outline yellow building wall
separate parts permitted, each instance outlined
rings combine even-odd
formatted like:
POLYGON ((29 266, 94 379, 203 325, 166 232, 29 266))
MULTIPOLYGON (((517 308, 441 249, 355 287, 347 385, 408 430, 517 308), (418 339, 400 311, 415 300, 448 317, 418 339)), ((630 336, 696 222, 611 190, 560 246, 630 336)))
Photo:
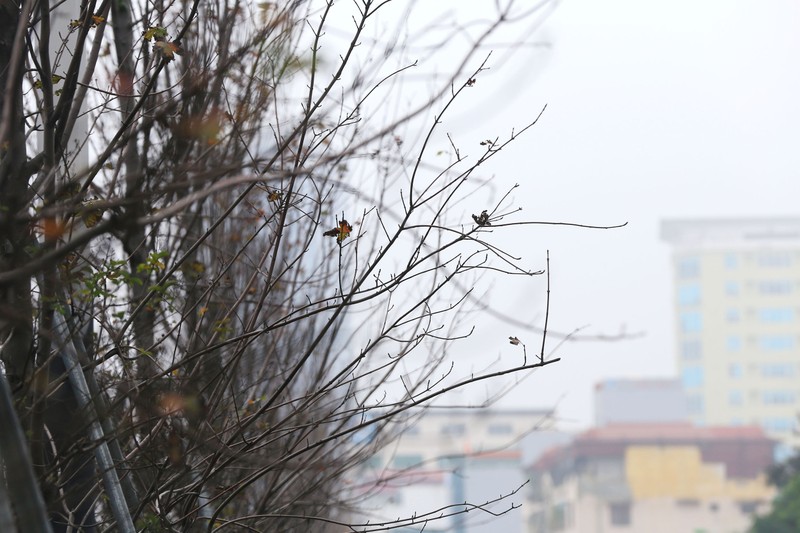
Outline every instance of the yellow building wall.
POLYGON ((626 449, 625 460, 626 477, 634 500, 665 497, 679 499, 698 499, 703 500, 725 498, 736 500, 768 500, 772 497, 774 490, 768 486, 764 475, 748 480, 731 480, 726 478, 724 464, 703 463, 699 448, 694 446, 631 446, 626 449))

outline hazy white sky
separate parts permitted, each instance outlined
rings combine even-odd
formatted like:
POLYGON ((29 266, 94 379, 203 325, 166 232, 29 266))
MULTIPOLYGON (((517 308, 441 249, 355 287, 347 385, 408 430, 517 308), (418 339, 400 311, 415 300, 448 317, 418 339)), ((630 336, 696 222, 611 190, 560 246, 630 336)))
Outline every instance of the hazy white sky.
MULTIPOLYGON (((551 328, 565 332, 589 324, 584 333, 646 332, 641 339, 615 343, 567 343, 558 351, 563 361, 529 378, 503 402, 507 405, 547 406, 560 400, 558 415, 583 426, 592 419, 591 395, 594 383, 603 378, 665 376, 674 374, 673 327, 669 249, 659 241, 659 221, 665 218, 797 215, 800 188, 800 3, 795 0, 745 1, 717 0, 568 0, 561 2, 536 35, 550 46, 524 52, 479 79, 475 105, 452 128, 472 126, 477 139, 504 135, 548 104, 541 122, 490 168, 499 188, 520 182, 515 203, 524 207, 525 218, 598 224, 628 222, 627 228, 606 232, 540 227, 508 235, 508 248, 521 252, 530 263, 543 265, 545 248, 550 250, 552 271, 551 328)), ((520 353, 506 342, 508 335, 517 335, 531 345, 539 344, 535 336, 501 323, 483 321, 472 345, 459 347, 478 369, 486 359, 516 357, 520 353)), ((543 318, 544 279, 533 284, 497 284, 492 303, 522 319, 543 318)))

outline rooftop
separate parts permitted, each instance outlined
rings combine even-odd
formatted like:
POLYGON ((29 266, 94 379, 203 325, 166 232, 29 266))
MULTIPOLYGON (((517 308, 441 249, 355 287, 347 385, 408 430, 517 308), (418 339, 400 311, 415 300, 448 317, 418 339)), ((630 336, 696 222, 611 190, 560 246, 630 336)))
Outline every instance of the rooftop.
POLYGON ((615 458, 624 459, 627 448, 635 446, 696 446, 700 451, 704 461, 724 463, 729 475, 736 477, 754 477, 772 463, 774 442, 757 426, 725 427, 700 427, 685 423, 631 424, 616 424, 590 429, 580 434, 569 444, 551 449, 540 457, 532 467, 537 470, 549 470, 557 466, 573 465, 583 460, 602 458, 615 458))
POLYGON ((629 441, 633 442, 654 441, 673 442, 721 440, 769 440, 761 428, 757 426, 740 426, 736 427, 720 426, 699 427, 686 422, 652 424, 643 423, 629 424, 613 424, 588 430, 577 437, 575 442, 608 441, 629 441))
POLYGON ((706 247, 715 247, 721 245, 755 245, 796 243, 800 242, 800 217, 773 217, 771 218, 723 218, 701 219, 669 219, 661 222, 661 239, 675 245, 688 245, 706 247))

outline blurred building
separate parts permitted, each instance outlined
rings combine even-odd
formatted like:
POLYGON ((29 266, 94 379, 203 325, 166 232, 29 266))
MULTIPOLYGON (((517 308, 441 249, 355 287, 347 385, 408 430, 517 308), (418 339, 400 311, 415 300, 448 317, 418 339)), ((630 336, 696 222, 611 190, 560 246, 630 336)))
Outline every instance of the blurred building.
POLYGON ((677 333, 678 367, 683 386, 687 394, 690 418, 697 424, 722 425, 759 424, 768 434, 784 443, 783 450, 800 443, 795 431, 800 404, 800 257, 800 218, 669 220, 662 223, 662 238, 673 246, 675 308, 677 333))
POLYGON ((470 507, 471 511, 431 521, 425 527, 426 532, 478 533, 487 532, 522 533, 526 531, 527 507, 518 508, 525 501, 527 475, 523 466, 538 458, 545 449, 567 441, 568 437, 551 429, 550 412, 541 410, 521 410, 482 409, 456 410, 428 410, 375 458, 366 477, 381 480, 379 487, 364 505, 372 524, 403 517, 418 516, 416 525, 397 531, 419 531, 424 519, 447 515, 470 507))
POLYGON ((623 423, 689 422, 687 402, 685 393, 679 380, 671 379, 608 379, 595 384, 594 400, 595 412, 595 425, 600 426, 623 423))
POLYGON ((744 532, 749 528, 753 513, 767 510, 775 490, 766 483, 764 470, 772 461, 772 442, 759 427, 695 427, 688 423, 662 423, 658 424, 619 424, 592 429, 578 436, 569 444, 554 448, 539 458, 531 468, 529 531, 533 533, 676 533, 744 532))

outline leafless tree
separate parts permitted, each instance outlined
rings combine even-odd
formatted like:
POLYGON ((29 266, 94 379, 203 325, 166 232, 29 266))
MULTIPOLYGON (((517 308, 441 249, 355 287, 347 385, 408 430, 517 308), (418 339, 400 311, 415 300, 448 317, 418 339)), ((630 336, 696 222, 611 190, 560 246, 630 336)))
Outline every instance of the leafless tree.
MULTIPOLYGON (((477 26, 438 29, 443 43, 467 35, 469 44, 433 90, 398 100, 417 64, 406 57, 416 44, 405 32, 405 15, 421 6, 385 0, 265 2, 86 1, 74 9, 34 0, 1 0, 0 5, 0 350, 0 461, 0 523, 5 531, 192 531, 209 530, 292 531, 372 528, 351 519, 363 492, 347 488, 355 470, 433 399, 465 385, 549 365, 543 334, 540 351, 511 366, 462 378, 451 373, 448 350, 471 331, 461 320, 482 277, 541 275, 546 264, 530 268, 491 242, 494 233, 541 222, 521 220, 505 194, 469 213, 462 202, 479 189, 478 169, 537 122, 532 115, 503 138, 481 141, 469 158, 442 126, 447 113, 465 92, 480 90, 480 78, 491 63, 487 41, 512 21, 533 20, 548 6, 497 2, 477 26), (431 155, 444 141, 451 159, 443 166, 431 155)), ((433 55, 436 44, 416 51, 433 55)))

